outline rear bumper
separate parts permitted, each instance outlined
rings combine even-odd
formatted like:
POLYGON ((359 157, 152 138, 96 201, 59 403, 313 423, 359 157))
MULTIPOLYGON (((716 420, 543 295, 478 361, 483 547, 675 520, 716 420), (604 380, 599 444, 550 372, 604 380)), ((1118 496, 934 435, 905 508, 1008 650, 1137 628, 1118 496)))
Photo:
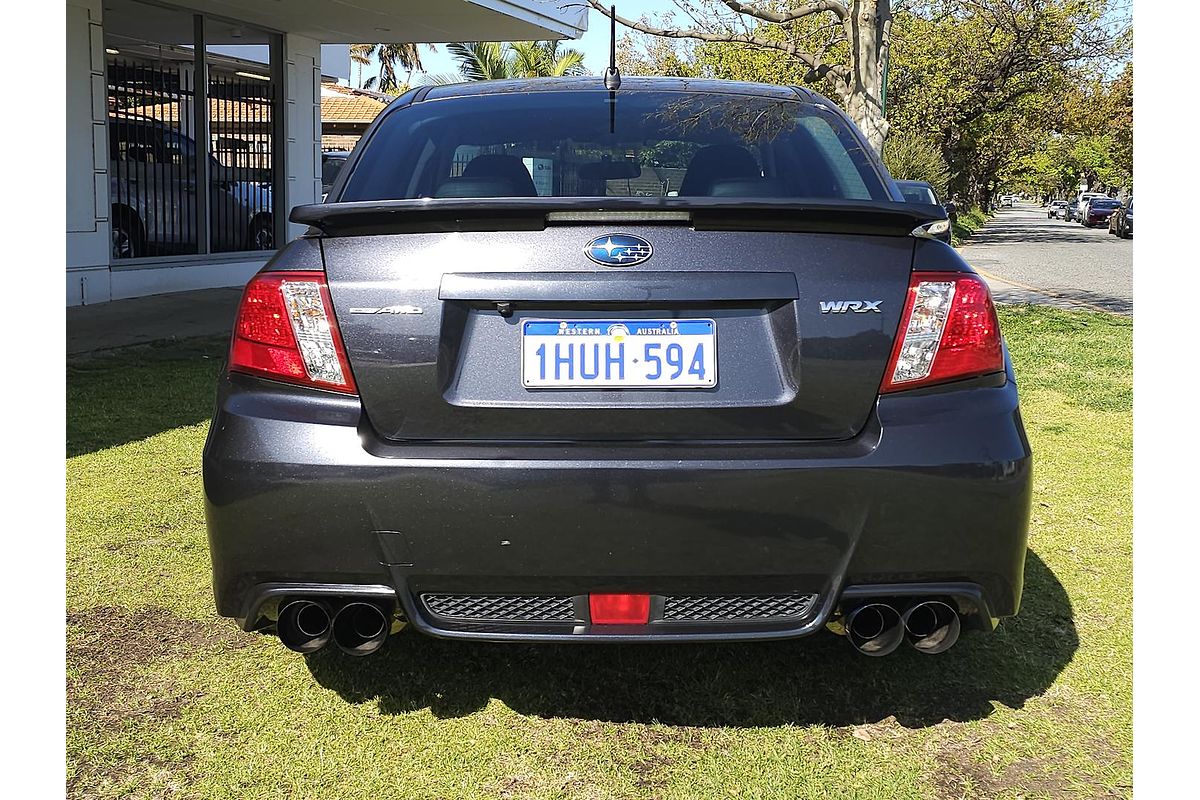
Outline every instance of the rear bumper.
POLYGON ((850 441, 804 444, 497 445, 384 443, 373 435, 355 400, 238 376, 223 379, 204 457, 206 509, 218 612, 252 629, 268 625, 278 596, 316 592, 394 597, 416 629, 452 638, 619 640, 782 638, 806 635, 822 627, 848 594, 937 594, 951 598, 983 627, 1017 612, 1021 593, 1031 489, 1031 462, 1010 370, 1006 378, 974 380, 967 389, 883 396, 862 433, 850 441), (429 595, 569 597, 576 616, 521 623, 441 616, 430 607, 429 595), (668 623, 660 612, 667 597, 727 598, 812 596, 812 604, 791 615, 668 623), (654 595, 660 616, 641 626, 591 626, 584 599, 589 592, 644 592, 654 595))
MULTIPOLYGON (((938 598, 954 605, 969 628, 992 631, 998 621, 981 586, 963 582, 872 584, 850 586, 816 604, 816 595, 803 595, 815 601, 806 612, 788 618, 760 619, 750 622, 710 624, 671 620, 663 612, 667 595, 653 595, 650 622, 643 626, 590 625, 586 620, 587 596, 562 598, 575 605, 577 620, 555 624, 457 623, 432 614, 416 595, 384 585, 279 582, 259 584, 250 590, 246 616, 238 619, 245 630, 258 630, 272 625, 285 598, 298 597, 329 602, 370 601, 386 609, 400 609, 418 631, 441 638, 517 641, 659 642, 666 640, 686 641, 763 640, 800 637, 812 633, 829 621, 838 605, 881 600, 902 608, 912 601, 938 598)), ((745 596, 734 596, 729 599, 744 600, 745 596)))

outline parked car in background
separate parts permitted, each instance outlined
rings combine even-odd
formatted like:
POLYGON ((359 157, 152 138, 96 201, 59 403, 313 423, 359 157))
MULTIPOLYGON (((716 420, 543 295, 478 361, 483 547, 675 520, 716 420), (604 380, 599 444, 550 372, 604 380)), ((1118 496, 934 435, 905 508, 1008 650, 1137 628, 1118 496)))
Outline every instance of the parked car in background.
POLYGON ((1000 207, 1007 207, 1012 208, 1014 201, 1013 195, 1002 195, 1000 199, 1000 207))
POLYGON ((1067 201, 1063 200, 1052 200, 1049 204, 1047 211, 1047 218, 1062 218, 1065 214, 1065 209, 1067 205, 1067 201))
POLYGON ((322 201, 324 201, 331 189, 333 184, 352 151, 337 150, 339 151, 322 151, 322 201))
POLYGON ((1121 238, 1131 238, 1133 234, 1133 199, 1131 195, 1118 209, 1116 209, 1110 218, 1109 225, 1109 231, 1121 238))
POLYGON ((1097 197, 1089 200, 1085 206, 1080 222, 1086 227, 1096 227, 1103 224, 1107 225, 1112 214, 1121 206, 1121 202, 1115 198, 1103 197, 1097 197))
MULTIPOLYGON (((197 191, 200 185, 195 140, 155 120, 131 115, 112 115, 109 121, 109 194, 111 205, 111 247, 114 260, 198 252, 197 191)), ((210 155, 208 159, 209 235, 213 252, 274 249, 273 199, 269 171, 246 167, 225 165, 210 155)))
POLYGON ((1091 199, 1099 197, 1106 197, 1105 193, 1095 192, 1082 192, 1074 197, 1068 204, 1065 219, 1068 221, 1074 221, 1082 223, 1084 210, 1087 202, 1091 199))
POLYGON ((930 240, 930 221, 947 222, 943 210, 907 203, 869 142, 837 104, 807 89, 748 83, 629 77, 622 81, 617 108, 598 76, 427 86, 408 92, 383 110, 325 203, 296 207, 289 218, 310 232, 290 242, 246 285, 202 458, 205 506, 217 610, 248 630, 278 633, 284 645, 306 654, 331 644, 357 657, 377 652, 402 619, 422 634, 465 640, 623 642, 787 639, 834 629, 865 655, 885 656, 906 642, 923 654, 943 653, 967 629, 990 631, 1021 604, 1032 487, 1032 456, 1021 419, 1018 389, 987 284, 954 249, 930 240), (682 180, 646 197, 630 183, 655 165, 682 170, 682 180))
MULTIPOLYGON (((920 181, 898 180, 896 184, 907 202, 917 204, 943 206, 934 189, 930 183, 920 181)), ((938 225, 932 235, 948 244, 952 243, 951 227, 948 223, 944 226, 938 225)), ((950 210, 946 207, 947 215, 950 210)))

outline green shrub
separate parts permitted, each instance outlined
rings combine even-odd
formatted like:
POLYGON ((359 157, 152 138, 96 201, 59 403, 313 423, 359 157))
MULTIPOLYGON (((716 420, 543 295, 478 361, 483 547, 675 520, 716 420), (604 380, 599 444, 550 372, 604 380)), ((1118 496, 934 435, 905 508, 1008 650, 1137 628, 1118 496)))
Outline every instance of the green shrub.
POLYGON ((945 198, 949 177, 948 168, 938 147, 931 140, 922 137, 893 134, 886 140, 882 155, 886 168, 896 180, 913 180, 926 182, 933 186, 939 197, 945 198))
POLYGON ((952 243, 957 246, 964 240, 968 238, 977 230, 984 225, 990 216, 977 207, 968 209, 959 211, 956 219, 952 224, 952 243))

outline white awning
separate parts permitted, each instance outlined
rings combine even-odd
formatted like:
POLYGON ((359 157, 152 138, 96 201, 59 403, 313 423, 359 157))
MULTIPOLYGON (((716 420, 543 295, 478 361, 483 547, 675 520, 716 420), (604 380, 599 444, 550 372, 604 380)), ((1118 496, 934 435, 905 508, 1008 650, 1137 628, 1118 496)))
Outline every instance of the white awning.
MULTIPOLYGON (((490 41, 544 40, 580 37, 587 29, 587 4, 580 0, 191 0, 184 4, 199 11, 280 31, 309 37, 324 43, 490 41)), ((221 22, 213 18, 208 26, 220 28, 221 22)))

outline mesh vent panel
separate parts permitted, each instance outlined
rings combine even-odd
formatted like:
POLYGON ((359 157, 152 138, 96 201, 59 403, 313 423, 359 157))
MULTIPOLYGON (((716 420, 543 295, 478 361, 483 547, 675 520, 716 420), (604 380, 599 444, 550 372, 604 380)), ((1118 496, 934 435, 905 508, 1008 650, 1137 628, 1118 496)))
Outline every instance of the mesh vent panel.
POLYGON ((801 617, 807 615, 816 599, 816 595, 734 596, 667 596, 664 603, 663 620, 668 621, 711 621, 757 619, 784 617, 801 617))

